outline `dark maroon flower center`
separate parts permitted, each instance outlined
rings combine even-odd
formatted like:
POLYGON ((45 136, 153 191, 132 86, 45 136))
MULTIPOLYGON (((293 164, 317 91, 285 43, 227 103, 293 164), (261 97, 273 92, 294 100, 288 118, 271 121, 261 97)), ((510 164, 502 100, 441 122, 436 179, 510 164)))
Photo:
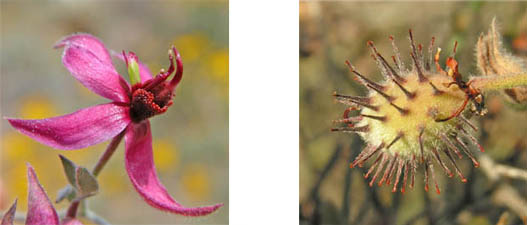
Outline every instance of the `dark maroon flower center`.
POLYGON ((137 123, 156 115, 166 112, 169 106, 172 105, 172 98, 173 96, 172 91, 164 81, 155 87, 150 89, 146 89, 141 86, 143 85, 138 85, 132 88, 133 92, 131 97, 130 110, 130 114, 132 121, 137 123))
MULTIPOLYGON (((133 86, 130 98, 130 116, 133 122, 138 123, 155 115, 163 113, 173 104, 172 99, 174 96, 173 92, 175 88, 181 80, 183 71, 183 65, 179 54, 175 47, 172 47, 172 52, 169 53, 170 66, 166 72, 163 70, 157 75, 151 79, 147 80, 142 83, 138 83, 133 86), (173 78, 169 81, 166 79, 175 71, 173 78), (176 67, 174 64, 174 55, 176 59, 176 67)), ((123 52, 125 59, 127 55, 123 52)))

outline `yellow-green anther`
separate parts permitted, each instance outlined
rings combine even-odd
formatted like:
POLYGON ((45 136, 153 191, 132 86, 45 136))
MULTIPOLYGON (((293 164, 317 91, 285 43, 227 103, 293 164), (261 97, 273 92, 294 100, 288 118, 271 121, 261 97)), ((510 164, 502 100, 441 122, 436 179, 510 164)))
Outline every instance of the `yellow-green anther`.
POLYGON ((130 77, 131 84, 133 85, 137 83, 141 82, 139 72, 139 66, 136 60, 132 57, 130 57, 128 63, 128 73, 130 77))

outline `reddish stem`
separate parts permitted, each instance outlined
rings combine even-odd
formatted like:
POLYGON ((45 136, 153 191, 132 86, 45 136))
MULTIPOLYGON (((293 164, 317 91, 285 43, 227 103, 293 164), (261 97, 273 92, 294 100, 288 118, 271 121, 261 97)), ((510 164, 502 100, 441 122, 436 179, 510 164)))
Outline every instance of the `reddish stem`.
POLYGON ((124 136, 125 132, 125 130, 123 130, 123 131, 113 138, 112 140, 106 149, 104 153, 99 159, 96 165, 92 171, 93 176, 97 177, 97 176, 101 171, 109 160, 117 148, 119 144, 124 136))

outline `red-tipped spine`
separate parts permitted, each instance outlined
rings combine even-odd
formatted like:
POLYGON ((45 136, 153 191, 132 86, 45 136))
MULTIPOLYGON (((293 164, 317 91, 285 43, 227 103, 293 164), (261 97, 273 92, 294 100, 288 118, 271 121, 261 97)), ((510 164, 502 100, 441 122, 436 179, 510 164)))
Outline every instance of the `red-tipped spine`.
POLYGON ((369 184, 370 187, 372 187, 374 183, 380 172, 384 167, 384 166, 386 163, 387 158, 389 158, 387 154, 388 154, 390 153, 386 153, 386 154, 384 154, 379 165, 379 166, 376 171, 369 184))
POLYGON ((396 192, 397 191, 397 187, 399 183, 399 181, 402 171, 404 165, 404 161, 403 160, 399 160, 398 163, 397 172, 394 183, 392 190, 392 192, 396 192))
POLYGON ((380 160, 384 158, 384 154, 385 153, 381 152, 370 168, 364 176, 365 179, 367 179, 372 172, 373 172, 376 167, 380 162, 380 160))
POLYGON ((445 164, 442 160, 439 154, 435 148, 432 148, 433 153, 437 162, 439 163, 437 164, 440 164, 448 176, 448 177, 452 177, 454 176, 452 172, 450 170, 445 164))
POLYGON ((461 171, 458 167, 457 164, 454 159, 452 155, 449 150, 444 149, 443 150, 447 156, 450 160, 452 164, 453 165, 456 172, 460 178, 463 183, 466 183, 467 181, 467 180, 464 176, 461 171))
POLYGON ((384 90, 385 88, 385 87, 372 81, 368 79, 364 76, 354 69, 353 65, 351 64, 349 60, 346 60, 346 63, 351 72, 358 76, 360 78, 359 81, 359 82, 365 86, 368 84, 380 90, 384 90))
POLYGON ((464 158, 463 157, 461 153, 457 147, 452 143, 448 137, 443 134, 440 134, 440 138, 445 145, 446 143, 447 148, 452 151, 454 151, 459 158, 460 159, 464 158))

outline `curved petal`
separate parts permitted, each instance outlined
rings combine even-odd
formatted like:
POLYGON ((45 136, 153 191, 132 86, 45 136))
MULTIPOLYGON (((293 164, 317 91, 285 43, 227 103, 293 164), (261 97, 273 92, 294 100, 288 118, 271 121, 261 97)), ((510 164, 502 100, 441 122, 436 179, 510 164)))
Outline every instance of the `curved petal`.
MULTIPOLYGON (((148 67, 140 61, 138 59, 139 70, 141 81, 142 82, 144 82, 153 78, 153 76, 148 67)), ((114 52, 116 51, 111 50, 112 56, 113 56, 123 61, 124 63, 125 59, 124 56, 120 53, 114 52)))
POLYGON ((68 38, 56 45, 56 47, 60 47, 65 46, 64 52, 62 58, 63 63, 65 66, 76 79, 89 89, 98 94, 111 100, 118 102, 127 102, 129 98, 129 85, 116 71, 109 56, 107 51, 102 44, 96 39, 86 37, 80 38, 75 36, 68 38))
POLYGON ((36 120, 24 120, 20 119, 6 118, 12 126, 20 132, 32 138, 41 143, 55 148, 68 150, 71 149, 78 149, 99 143, 114 137, 124 130, 131 120, 129 114, 129 107, 118 103, 107 103, 82 109, 70 114, 51 118, 36 120))
POLYGON ((204 207, 186 208, 174 200, 167 192, 165 188, 159 181, 156 173, 153 159, 152 144, 152 138, 150 124, 147 120, 139 124, 131 123, 128 127, 125 136, 125 150, 126 148, 125 159, 126 169, 133 185, 146 202, 152 206, 161 210, 186 216, 201 216, 209 214, 216 210, 224 204, 218 204, 204 207))
POLYGON ((12 205, 7 212, 4 213, 2 220, 0 224, 3 225, 13 225, 13 223, 15 215, 17 204, 17 199, 15 199, 15 201, 12 205))
POLYGON ((63 38, 54 45, 54 48, 58 48, 67 46, 76 45, 89 50, 101 61, 106 64, 112 64, 111 58, 108 51, 104 45, 99 39, 94 36, 90 34, 84 33, 76 33, 63 38))
POLYGON ((43 188, 39 182, 34 170, 31 165, 27 164, 28 170, 28 209, 26 221, 26 225, 39 225, 43 224, 52 225, 59 225, 59 219, 57 213, 51 203, 43 188))

